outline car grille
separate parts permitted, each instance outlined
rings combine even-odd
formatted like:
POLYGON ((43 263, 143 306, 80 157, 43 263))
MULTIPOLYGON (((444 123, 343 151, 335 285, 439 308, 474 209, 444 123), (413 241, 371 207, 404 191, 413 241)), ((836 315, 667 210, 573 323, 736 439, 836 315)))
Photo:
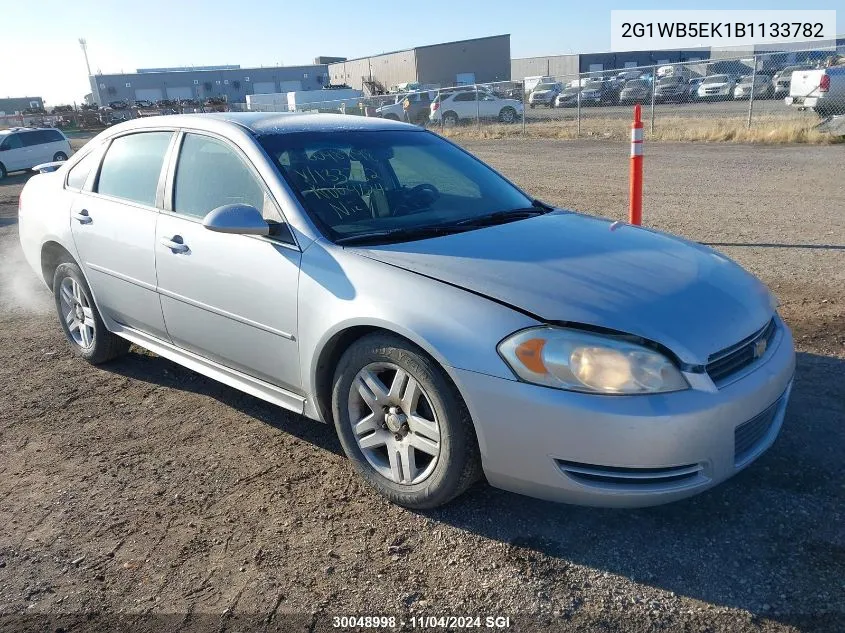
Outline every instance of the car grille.
POLYGON ((774 317, 766 326, 751 336, 736 344, 710 356, 705 369, 713 382, 718 384, 754 362, 768 349, 777 330, 776 322, 774 317), (762 342, 766 342, 763 348, 762 342))
POLYGON ((653 488, 680 487, 688 484, 699 477, 702 466, 698 464, 658 468, 632 468, 595 465, 559 460, 555 460, 558 466, 563 473, 582 484, 606 487, 611 486, 630 488, 653 488))
POLYGON ((761 413, 736 428, 734 433, 735 447, 735 465, 739 465, 755 452, 761 442, 768 434, 777 416, 778 409, 781 403, 782 397, 761 413))

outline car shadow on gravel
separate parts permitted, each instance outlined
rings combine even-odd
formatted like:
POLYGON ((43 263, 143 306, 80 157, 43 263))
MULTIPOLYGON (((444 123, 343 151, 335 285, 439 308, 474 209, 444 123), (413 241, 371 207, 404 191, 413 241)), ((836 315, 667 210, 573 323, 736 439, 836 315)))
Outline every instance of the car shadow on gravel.
POLYGON ((481 485, 445 508, 426 513, 428 517, 506 544, 508 558, 522 567, 526 575, 551 582, 574 575, 573 564, 632 579, 637 582, 718 605, 745 609, 753 613, 801 627, 820 614, 827 614, 845 627, 845 528, 845 488, 841 477, 845 463, 841 449, 845 444, 845 360, 799 352, 794 389, 781 434, 771 449, 752 465, 732 479, 697 497, 655 508, 619 510, 571 506, 538 501, 481 485))
POLYGON ((318 423, 199 374, 161 357, 133 351, 116 361, 103 365, 103 369, 137 380, 177 390, 186 391, 210 397, 236 410, 278 429, 308 442, 320 448, 338 455, 344 454, 332 427, 318 423))

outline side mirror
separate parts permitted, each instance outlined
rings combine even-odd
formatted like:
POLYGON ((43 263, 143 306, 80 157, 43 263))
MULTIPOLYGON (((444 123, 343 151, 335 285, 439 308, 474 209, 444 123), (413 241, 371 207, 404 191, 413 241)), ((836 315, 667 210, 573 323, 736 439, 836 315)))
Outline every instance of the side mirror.
POLYGON ((206 229, 216 232, 234 234, 267 236, 269 232, 269 225, 256 208, 250 205, 237 203, 221 206, 208 213, 203 220, 203 225, 206 229))

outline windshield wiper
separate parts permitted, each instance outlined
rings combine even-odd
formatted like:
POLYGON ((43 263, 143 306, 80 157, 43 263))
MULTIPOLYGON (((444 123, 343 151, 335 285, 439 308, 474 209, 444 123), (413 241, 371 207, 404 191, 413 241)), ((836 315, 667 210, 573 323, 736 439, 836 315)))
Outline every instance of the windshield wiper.
POLYGON ((384 230, 339 237, 333 241, 337 244, 350 244, 383 243, 398 241, 410 241, 429 237, 452 234, 465 231, 467 227, 451 225, 435 225, 384 230))
POLYGON ((454 226, 470 228, 489 226, 510 222, 548 213, 554 210, 554 208, 538 200, 534 200, 531 207, 514 209, 504 211, 500 211, 484 216, 470 218, 451 224, 454 226))

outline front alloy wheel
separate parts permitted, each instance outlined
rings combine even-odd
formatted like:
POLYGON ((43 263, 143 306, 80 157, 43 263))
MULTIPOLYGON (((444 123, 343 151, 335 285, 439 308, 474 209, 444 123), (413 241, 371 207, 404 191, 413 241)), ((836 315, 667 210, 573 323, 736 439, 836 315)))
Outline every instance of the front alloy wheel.
POLYGON ((353 381, 349 396, 348 412, 357 444, 368 463, 382 476, 398 484, 415 484, 425 480, 433 471, 440 453, 440 428, 429 398, 415 378, 393 363, 373 363, 360 370, 353 381))
POLYGON ((337 433, 342 446, 356 472, 391 502, 410 508, 427 509, 445 504, 468 488, 481 474, 480 457, 475 431, 466 406, 455 386, 437 362, 409 341, 388 332, 375 332, 357 340, 345 351, 335 370, 332 393, 332 412, 337 433))

